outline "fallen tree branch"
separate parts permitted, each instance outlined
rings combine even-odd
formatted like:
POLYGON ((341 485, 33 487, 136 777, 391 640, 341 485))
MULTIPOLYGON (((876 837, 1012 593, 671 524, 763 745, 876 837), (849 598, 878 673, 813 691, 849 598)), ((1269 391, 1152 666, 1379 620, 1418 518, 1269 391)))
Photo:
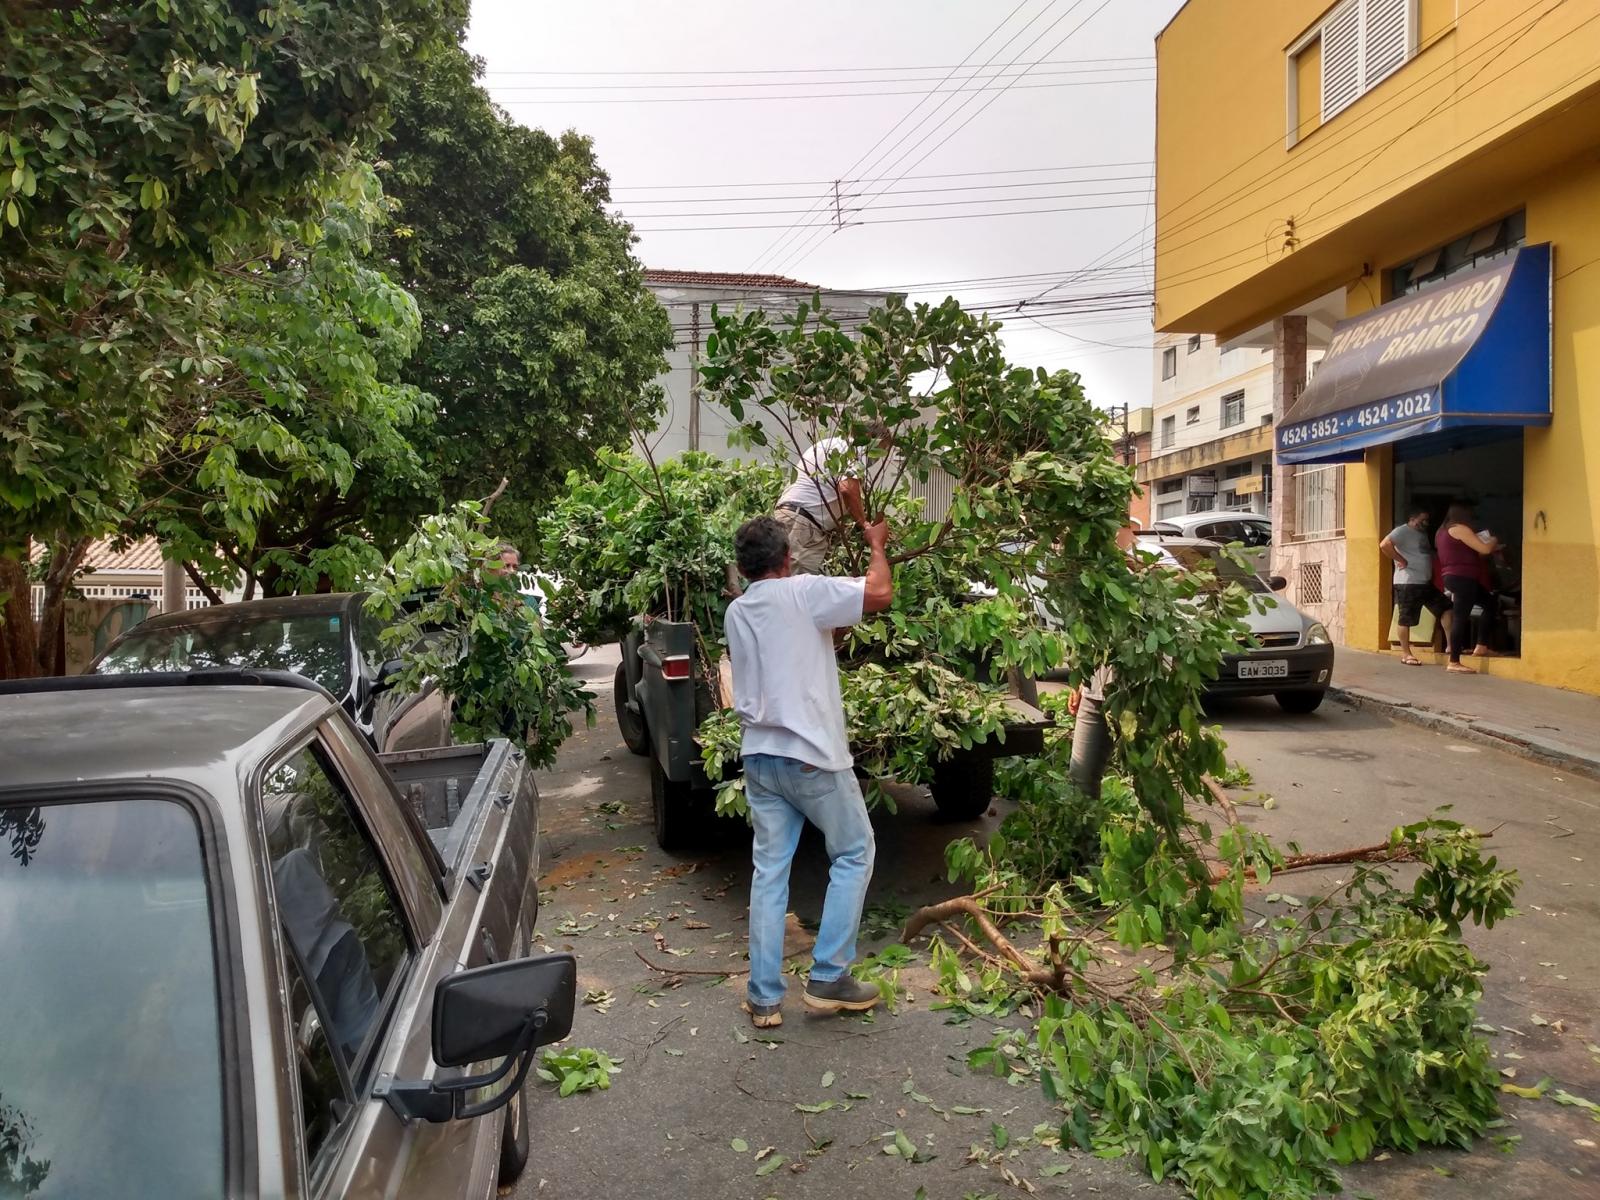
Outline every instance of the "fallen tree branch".
POLYGON ((695 969, 665 966, 652 962, 635 948, 634 952, 641 962, 652 970, 665 975, 684 975, 729 977, 749 974, 749 968, 713 970, 695 969))
POLYGON ((1238 815, 1237 808, 1220 783, 1212 776, 1208 774, 1202 777, 1202 781, 1215 802, 1216 807, 1222 812, 1230 824, 1238 825, 1238 815))
MULTIPOLYGON (((1360 863, 1392 863, 1409 861, 1415 858, 1415 854, 1408 846, 1394 847, 1385 842, 1372 845, 1329 852, 1288 856, 1273 871, 1274 875, 1295 870, 1360 863)), ((1213 867, 1211 876, 1212 882, 1219 882, 1228 877, 1229 872, 1226 866, 1213 867)), ((1244 874, 1245 878, 1254 879, 1257 873, 1253 867, 1245 867, 1244 874)))
POLYGON ((974 896, 965 895, 921 908, 909 918, 902 932, 901 942, 910 942, 930 924, 943 924, 958 914, 969 917, 1000 954, 1024 976, 1028 983, 1042 987, 1055 987, 1057 980, 1055 972, 1039 965, 1036 961, 1016 947, 999 929, 974 896))

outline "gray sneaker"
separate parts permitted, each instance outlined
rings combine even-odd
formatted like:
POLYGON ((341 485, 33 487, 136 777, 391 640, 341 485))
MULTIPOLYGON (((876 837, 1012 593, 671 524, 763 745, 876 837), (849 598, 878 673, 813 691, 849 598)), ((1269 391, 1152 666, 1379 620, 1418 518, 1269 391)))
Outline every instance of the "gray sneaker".
POLYGON ((857 1012, 870 1010, 880 1003, 881 995, 877 987, 863 983, 846 974, 838 979, 829 981, 808 980, 803 993, 803 1002, 809 1008, 817 1011, 835 1013, 844 1011, 857 1012))
POLYGON ((753 1025, 760 1029, 779 1027, 782 1023, 781 1004, 757 1004, 747 999, 741 1003, 741 1008, 750 1015, 753 1025))

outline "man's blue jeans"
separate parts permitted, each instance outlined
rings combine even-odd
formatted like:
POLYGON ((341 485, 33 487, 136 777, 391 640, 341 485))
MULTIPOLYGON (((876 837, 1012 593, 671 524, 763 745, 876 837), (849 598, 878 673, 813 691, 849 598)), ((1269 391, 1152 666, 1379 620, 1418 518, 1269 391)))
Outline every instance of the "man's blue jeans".
POLYGON ((791 862, 807 819, 822 831, 832 866, 810 976, 819 983, 841 978, 855 957, 859 923, 874 860, 874 835, 859 787, 851 770, 829 772, 787 757, 757 754, 743 758, 746 795, 754 831, 754 868, 751 891, 749 1000, 754 1004, 778 1004, 786 993, 782 972, 791 862))

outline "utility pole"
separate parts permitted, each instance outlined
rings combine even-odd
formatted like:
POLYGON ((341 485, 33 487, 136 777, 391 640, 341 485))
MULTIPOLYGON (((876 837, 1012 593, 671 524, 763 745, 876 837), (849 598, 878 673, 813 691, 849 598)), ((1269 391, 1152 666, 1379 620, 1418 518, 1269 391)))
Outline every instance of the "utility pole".
POLYGON ((688 446, 689 450, 698 450, 700 446, 700 405, 698 359, 700 344, 700 305, 698 301, 691 303, 691 350, 689 368, 689 391, 688 446))

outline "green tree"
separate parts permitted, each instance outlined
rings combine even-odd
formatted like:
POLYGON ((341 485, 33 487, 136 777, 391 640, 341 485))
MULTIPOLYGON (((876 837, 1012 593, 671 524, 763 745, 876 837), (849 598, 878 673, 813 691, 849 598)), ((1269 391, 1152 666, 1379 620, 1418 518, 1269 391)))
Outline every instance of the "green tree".
POLYGON ((361 5, 314 0, 248 9, 215 0, 55 6, 6 0, 0 54, 0 333, 9 349, 0 362, 0 590, 8 598, 0 670, 27 675, 40 666, 29 610, 23 549, 30 538, 53 545, 59 575, 69 580, 88 537, 118 529, 135 502, 143 473, 168 443, 171 406, 204 404, 205 372, 224 312, 217 285, 228 270, 273 258, 294 242, 315 243, 329 202, 349 193, 353 169, 384 132, 392 90, 410 66, 457 39, 465 23, 465 0, 381 0, 361 5))
POLYGON ((218 350, 207 379, 206 404, 167 440, 170 450, 147 469, 133 528, 159 536, 205 583, 244 579, 245 594, 351 588, 382 565, 382 553, 369 537, 370 506, 427 487, 427 476, 412 443, 433 419, 433 398, 398 380, 403 363, 416 346, 421 322, 412 298, 369 262, 367 234, 380 197, 372 176, 359 201, 336 206, 322 224, 318 244, 232 274, 222 289, 218 350))
POLYGON ((408 520, 444 499, 487 495, 503 476, 511 483, 493 511, 497 527, 531 545, 540 505, 559 489, 569 469, 593 470, 595 450, 626 443, 630 420, 648 424, 660 407, 660 391, 652 381, 663 369, 672 334, 666 314, 644 286, 629 227, 605 212, 610 187, 587 139, 570 132, 557 137, 517 124, 495 106, 474 79, 481 65, 461 51, 428 62, 419 86, 402 102, 380 172, 395 213, 377 251, 381 263, 416 297, 422 313, 422 341, 405 378, 439 401, 439 416, 418 446, 433 480, 432 494, 417 494, 413 508, 390 510, 408 520))

